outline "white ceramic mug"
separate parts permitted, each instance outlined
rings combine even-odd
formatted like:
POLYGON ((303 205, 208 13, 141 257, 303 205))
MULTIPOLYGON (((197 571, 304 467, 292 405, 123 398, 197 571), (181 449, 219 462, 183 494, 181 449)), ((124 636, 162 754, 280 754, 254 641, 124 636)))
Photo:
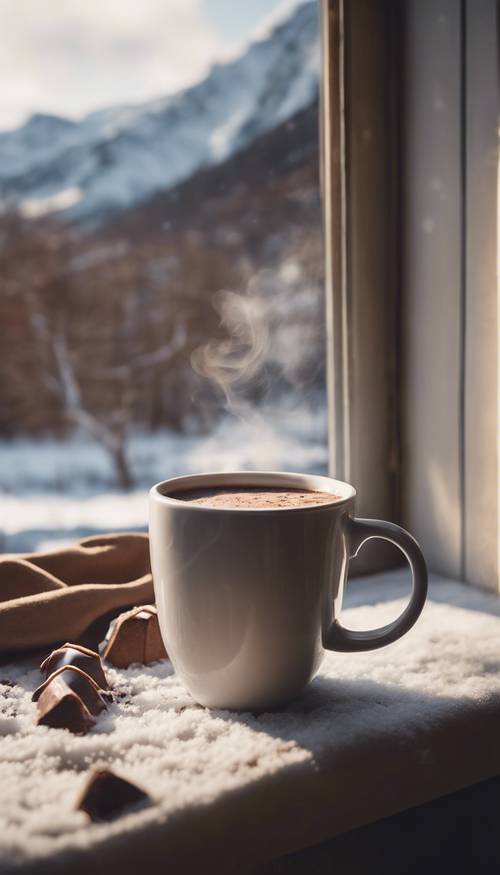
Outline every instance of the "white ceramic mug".
POLYGON ((155 485, 150 492, 150 546, 155 594, 162 636, 176 672, 196 701, 205 706, 241 710, 260 710, 280 706, 298 695, 319 668, 325 649, 339 651, 372 650, 395 641, 413 626, 423 607, 428 587, 425 560, 416 541, 403 529, 389 522, 354 518, 355 489, 350 485, 327 477, 271 472, 238 472, 177 477, 155 485), (410 563, 413 584, 410 602, 397 620, 372 631, 350 631, 338 622, 349 560, 369 538, 381 538, 397 545, 410 563), (332 503, 286 508, 258 509, 209 507, 171 498, 175 491, 229 486, 294 488, 332 492, 332 503))

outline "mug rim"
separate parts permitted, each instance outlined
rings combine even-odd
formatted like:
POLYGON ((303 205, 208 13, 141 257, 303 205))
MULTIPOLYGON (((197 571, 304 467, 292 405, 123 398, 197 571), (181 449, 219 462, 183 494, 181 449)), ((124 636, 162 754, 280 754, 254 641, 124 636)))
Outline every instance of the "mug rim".
POLYGON ((245 471, 205 472, 181 475, 161 481, 152 486, 149 492, 150 501, 155 501, 162 505, 187 511, 221 513, 279 513, 316 512, 344 506, 356 496, 356 490, 351 484, 325 475, 277 471, 245 471), (246 487, 250 486, 261 487, 282 487, 309 489, 319 491, 332 492, 332 502, 291 507, 218 507, 189 503, 172 497, 168 492, 202 488, 216 488, 228 485, 246 487))

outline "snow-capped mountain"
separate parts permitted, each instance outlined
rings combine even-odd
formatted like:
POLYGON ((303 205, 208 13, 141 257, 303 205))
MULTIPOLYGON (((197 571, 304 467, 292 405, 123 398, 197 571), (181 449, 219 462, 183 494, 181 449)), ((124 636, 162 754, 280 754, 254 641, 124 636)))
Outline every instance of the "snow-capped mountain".
POLYGON ((253 43, 238 60, 215 66, 202 82, 173 96, 134 106, 116 107, 93 113, 76 122, 50 115, 35 114, 21 128, 0 134, 0 202, 17 204, 29 216, 62 211, 69 218, 95 224, 185 180, 201 168, 213 166, 225 160, 311 103, 317 94, 319 61, 317 3, 311 2, 300 6, 264 40, 253 43))

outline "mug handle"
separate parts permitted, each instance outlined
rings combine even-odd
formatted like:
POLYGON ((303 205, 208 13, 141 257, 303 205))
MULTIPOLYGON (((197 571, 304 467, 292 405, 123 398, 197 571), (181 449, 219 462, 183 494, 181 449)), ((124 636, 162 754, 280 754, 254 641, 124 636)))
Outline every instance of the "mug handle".
POLYGON ((408 561, 412 574, 412 590, 409 603, 399 617, 386 625, 370 631, 354 631, 343 627, 338 620, 334 620, 327 634, 325 645, 328 649, 344 652, 365 651, 376 649, 392 643, 404 635, 415 623, 423 609, 427 593, 427 567, 421 550, 415 539, 404 529, 391 522, 367 519, 354 519, 348 516, 346 535, 349 555, 352 559, 368 539, 378 538, 391 542, 399 548, 408 561))

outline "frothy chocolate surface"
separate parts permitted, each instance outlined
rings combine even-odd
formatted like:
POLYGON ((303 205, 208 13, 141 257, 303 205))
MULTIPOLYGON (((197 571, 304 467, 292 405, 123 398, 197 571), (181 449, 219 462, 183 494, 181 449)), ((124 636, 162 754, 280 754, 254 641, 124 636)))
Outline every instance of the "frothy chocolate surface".
POLYGON ((212 507, 227 508, 250 508, 263 509, 299 507, 329 503, 339 500, 341 496, 321 491, 296 489, 292 488, 286 489, 278 487, 242 487, 237 486, 224 488, 210 488, 179 491, 171 494, 172 498, 188 503, 212 507))

